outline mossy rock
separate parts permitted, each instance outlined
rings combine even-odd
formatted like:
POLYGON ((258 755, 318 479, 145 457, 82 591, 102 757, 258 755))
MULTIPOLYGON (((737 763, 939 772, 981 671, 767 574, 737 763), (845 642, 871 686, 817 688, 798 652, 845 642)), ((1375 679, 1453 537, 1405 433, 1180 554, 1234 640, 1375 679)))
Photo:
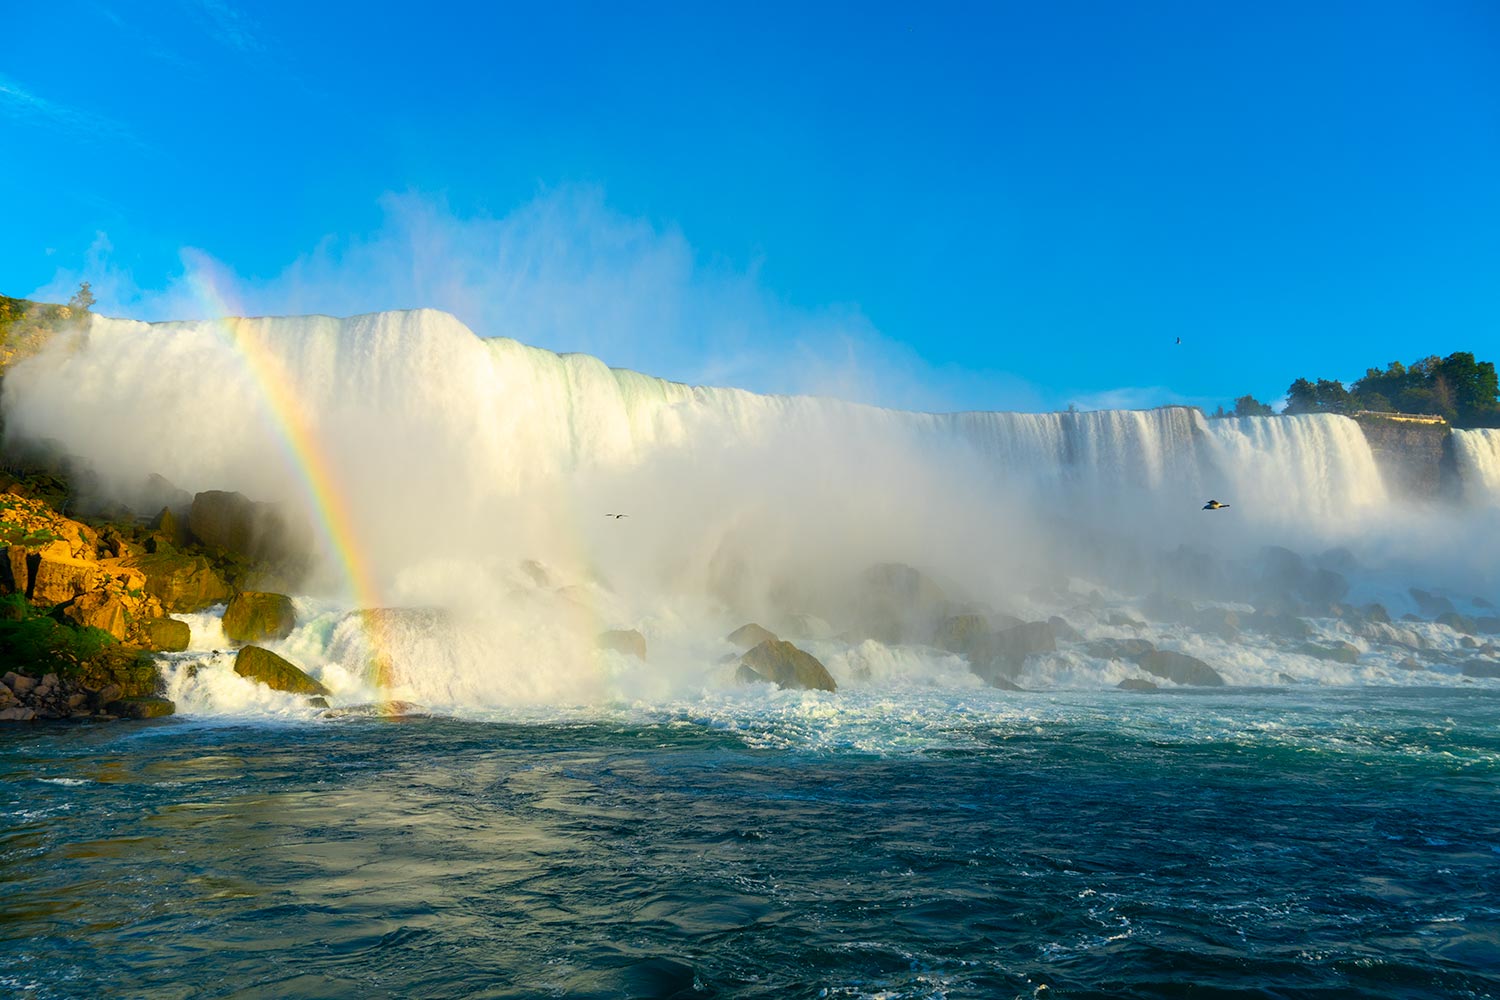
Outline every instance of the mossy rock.
POLYGON ((117 646, 104 650, 83 663, 75 678, 88 689, 102 690, 112 684, 119 686, 122 696, 128 698, 150 697, 156 693, 160 680, 156 662, 149 652, 135 647, 117 646))
POLYGON ((284 594, 250 591, 237 594, 230 600, 224 614, 222 624, 225 637, 235 642, 253 642, 264 639, 281 639, 290 635, 296 624, 295 612, 291 599, 284 594))
POLYGON ((183 613, 197 611, 230 598, 231 592, 205 557, 164 551, 157 553, 133 557, 121 560, 121 566, 137 569, 146 576, 146 591, 159 598, 167 611, 174 613, 183 613))
POLYGON ((138 719, 148 719, 165 717, 175 714, 175 704, 166 698, 149 697, 124 698, 109 702, 105 707, 106 712, 121 718, 138 719))
POLYGON ((271 651, 257 646, 245 646, 237 652, 234 667, 235 672, 243 677, 263 683, 272 689, 297 694, 326 696, 331 694, 323 685, 290 662, 271 651))
POLYGON ((782 687, 836 691, 836 683, 822 663, 813 656, 789 642, 774 640, 766 640, 741 655, 741 666, 736 676, 741 682, 760 680, 773 682, 782 687))
POLYGON ((155 618, 142 623, 141 630, 148 646, 154 650, 175 652, 186 650, 190 644, 191 632, 188 623, 172 618, 155 618))

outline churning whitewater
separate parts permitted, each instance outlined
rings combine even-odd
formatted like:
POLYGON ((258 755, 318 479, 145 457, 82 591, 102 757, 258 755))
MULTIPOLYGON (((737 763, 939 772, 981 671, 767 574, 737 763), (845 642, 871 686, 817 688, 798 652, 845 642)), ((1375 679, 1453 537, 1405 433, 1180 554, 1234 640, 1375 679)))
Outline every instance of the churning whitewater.
MULTIPOLYGON (((1228 686, 1491 684, 1493 603, 1500 603, 1500 436, 1491 430, 1453 433, 1458 496, 1418 501, 1392 491, 1358 423, 1333 415, 1206 420, 1195 408, 1055 413, 909 413, 812 397, 781 397, 679 384, 502 339, 481 339, 448 314, 425 310, 340 318, 306 317, 149 324, 99 318, 13 369, 4 394, 9 441, 56 449, 87 474, 96 504, 124 504, 143 517, 211 489, 277 503, 306 529, 307 569, 297 585, 298 629, 273 646, 351 704, 387 695, 454 712, 634 702, 662 705, 736 696, 734 629, 753 621, 817 656, 852 706, 902 693, 947 701, 988 685, 1037 689, 1193 684, 1205 677, 1140 667, 1139 644, 1202 661, 1228 686), (981 664, 969 632, 996 634, 1032 622, 1048 634, 1001 668, 981 664), (380 606, 386 690, 377 692, 365 615, 380 606), (645 658, 598 645, 608 629, 640 632, 645 658), (1230 503, 1228 511, 1201 511, 1209 497, 1230 503)), ((167 666, 172 696, 187 713, 307 713, 304 704, 234 675, 214 612, 191 616, 194 646, 167 666)))

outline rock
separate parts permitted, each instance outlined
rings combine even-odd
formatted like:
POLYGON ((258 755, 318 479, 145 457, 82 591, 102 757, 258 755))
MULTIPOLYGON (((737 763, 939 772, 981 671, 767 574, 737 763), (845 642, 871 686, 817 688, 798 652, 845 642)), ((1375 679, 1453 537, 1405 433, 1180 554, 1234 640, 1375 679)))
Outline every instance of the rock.
POLYGON ((1192 623, 1196 617, 1196 612, 1191 602, 1177 597, 1172 597, 1158 591, 1150 595, 1142 602, 1141 612, 1153 620, 1165 623, 1192 623))
POLYGON ((1234 610, 1211 606, 1195 612, 1191 622, 1197 630, 1218 635, 1225 638, 1232 638, 1238 634, 1241 622, 1239 614, 1234 610))
POLYGON ((1155 649, 1154 644, 1148 640, 1137 638, 1126 638, 1122 639, 1105 639, 1095 640, 1085 644, 1083 648, 1088 655, 1105 659, 1133 660, 1155 649))
POLYGON ((1221 675, 1205 662, 1189 655, 1169 650, 1153 650, 1137 657, 1136 661, 1141 668, 1154 675, 1183 685, 1204 686, 1221 686, 1225 683, 1221 675))
POLYGON ((101 629, 120 641, 127 639, 128 622, 125 604, 118 596, 102 591, 92 591, 77 598, 62 609, 63 616, 81 626, 101 629))
POLYGON ((990 634, 966 654, 970 664, 971 671, 992 686, 1001 686, 999 680, 1014 680, 1022 671, 1027 657, 1036 653, 1055 651, 1057 647, 1052 625, 1045 621, 1026 623, 990 634))
POLYGON ((37 686, 38 682, 36 678, 10 671, 6 673, 3 678, 4 683, 10 688, 15 695, 22 697, 29 695, 37 686))
POLYGON ((1083 637, 1081 633, 1066 620, 1060 616, 1052 616, 1046 621, 1051 627, 1056 641, 1074 642, 1081 641, 1083 637))
POLYGON ((600 649, 612 650, 634 656, 642 660, 647 659, 647 646, 645 637, 637 630, 609 630, 599 634, 596 641, 600 649))
POLYGON ((1422 663, 1411 657, 1407 657, 1396 663, 1400 669, 1408 671, 1421 671, 1427 669, 1422 663))
POLYGON ((30 590, 31 572, 28 560, 30 553, 26 547, 18 545, 9 545, 3 549, 3 558, 0 558, 0 593, 19 593, 24 595, 30 590))
POLYGON ((1143 691, 1159 690, 1159 686, 1152 681, 1141 678, 1126 678, 1120 682, 1117 686, 1120 690, 1143 691))
POLYGON ((31 572, 31 587, 28 595, 34 603, 44 606, 52 606, 68 602, 92 589, 98 577, 99 569, 97 562, 79 559, 44 550, 31 572))
POLYGON ((863 631, 870 637, 889 643, 927 640, 937 622, 947 615, 947 596, 935 582, 913 567, 903 564, 887 563, 872 566, 861 575, 856 592, 857 608, 856 616, 863 631))
POLYGON ((227 600, 233 595, 205 557, 173 553, 156 553, 119 560, 121 567, 137 569, 145 576, 146 591, 159 599, 166 611, 173 613, 193 612, 227 600))
POLYGON ((1307 622, 1301 618, 1287 613, 1257 608, 1255 612, 1245 620, 1246 627, 1265 634, 1290 639, 1301 639, 1311 635, 1311 629, 1307 622))
POLYGON ((150 525, 155 535, 174 547, 180 547, 188 543, 187 526, 182 524, 170 507, 163 506, 150 525))
POLYGON ((1483 616, 1474 620, 1475 631, 1482 634, 1500 634, 1500 616, 1483 616))
POLYGON ((740 649, 749 649, 767 640, 777 641, 778 637, 769 630, 755 623, 747 623, 729 634, 725 639, 740 649))
POLYGON ((1455 611, 1442 612, 1433 619, 1436 623, 1445 625, 1457 632, 1471 634, 1477 632, 1477 625, 1474 619, 1460 614, 1455 611))
POLYGON ((120 699, 124 695, 124 691, 120 684, 108 683, 97 691, 95 697, 96 702, 101 706, 120 699))
POLYGON ((737 677, 743 678, 743 669, 747 668, 761 679, 770 681, 782 687, 836 691, 836 683, 820 661, 791 643, 777 640, 766 640, 741 655, 741 671, 737 671, 737 677))
POLYGON ((188 623, 175 619, 163 617, 150 619, 142 623, 141 631, 149 647, 154 650, 165 651, 182 651, 187 649, 191 640, 191 631, 188 623))
POLYGON ((1461 669, 1462 676, 1474 678, 1500 678, 1500 660, 1486 659, 1471 659, 1462 664, 1461 669))
POLYGON ((137 697, 114 700, 106 705, 106 711, 120 718, 137 719, 148 719, 169 716, 175 713, 175 704, 168 699, 157 697, 137 697))
POLYGON ((787 616, 781 621, 787 634, 793 637, 802 639, 819 640, 831 638, 834 634, 834 629, 826 620, 813 615, 802 613, 795 613, 787 616))
POLYGON ((252 591, 242 591, 231 598, 225 610, 222 625, 225 636, 232 641, 252 643, 268 639, 282 639, 291 634, 296 624, 295 612, 291 599, 283 594, 252 591))
POLYGON ((964 614, 946 618, 938 627, 934 636, 934 645, 949 652, 962 655, 967 655, 986 642, 990 633, 988 621, 980 614, 964 614))
POLYGON ((1356 663, 1361 653, 1358 647, 1350 643, 1340 641, 1328 646, 1315 643, 1306 643, 1299 650, 1302 654, 1326 660, 1348 664, 1356 663))
POLYGON ((1416 588, 1410 588, 1408 592, 1423 615, 1433 618, 1439 615, 1456 610, 1448 598, 1431 594, 1427 591, 1416 588))
POLYGON ((1369 603, 1359 607, 1359 612, 1365 621, 1377 623, 1390 623, 1391 619, 1389 613, 1383 605, 1378 603, 1369 603))
POLYGON ((222 491, 204 491, 194 496, 187 520, 188 533, 203 544, 252 561, 268 563, 296 562, 301 552, 306 551, 309 533, 304 526, 294 523, 278 505, 253 501, 241 494, 222 491))
POLYGON ((293 664, 273 652, 257 646, 250 645, 241 648, 236 655, 234 670, 239 675, 265 684, 272 689, 291 693, 327 696, 330 692, 321 684, 293 664))
POLYGON ((1349 592, 1349 583, 1343 575, 1330 569, 1317 569, 1304 579, 1299 591, 1305 600, 1314 607, 1323 608, 1341 601, 1349 592))
POLYGON ((329 708, 329 703, 325 697, 321 696, 310 696, 307 700, 307 704, 311 707, 325 709, 329 708))
POLYGON ((1146 627, 1146 623, 1119 613, 1111 613, 1108 617, 1107 622, 1110 626, 1130 628, 1137 631, 1146 627))
POLYGON ((22 706, 13 706, 0 711, 0 721, 26 722, 34 720, 37 714, 33 708, 22 706))
POLYGON ((1473 606, 1477 608, 1493 610, 1495 606, 1492 602, 1482 597, 1474 597, 1471 602, 1473 606))
POLYGON ((76 680, 86 688, 102 692, 112 685, 118 685, 120 692, 116 697, 143 697, 156 694, 160 679, 154 658, 147 651, 126 646, 111 646, 82 663, 76 680))

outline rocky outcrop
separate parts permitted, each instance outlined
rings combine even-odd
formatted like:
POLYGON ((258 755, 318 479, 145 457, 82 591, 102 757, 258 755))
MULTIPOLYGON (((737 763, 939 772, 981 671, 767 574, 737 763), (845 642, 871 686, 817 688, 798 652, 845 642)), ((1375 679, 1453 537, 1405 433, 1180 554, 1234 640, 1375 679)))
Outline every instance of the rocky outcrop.
POLYGON ((742 650, 752 648, 766 641, 777 641, 779 637, 774 633, 756 623, 751 622, 744 625, 730 633, 725 639, 742 650))
POLYGON ((598 634, 597 643, 599 648, 635 656, 644 661, 647 657, 647 643, 643 634, 635 630, 610 630, 598 634))
POLYGON ((1135 660, 1142 669, 1155 676, 1170 680, 1177 684, 1193 686, 1223 686, 1225 682, 1220 674, 1205 662, 1189 655, 1169 650, 1153 650, 1140 656, 1135 660))
POLYGON ((175 711, 170 701, 154 696, 159 680, 154 662, 139 650, 114 647, 81 664, 70 664, 66 674, 52 670, 37 677, 11 670, 0 677, 0 722, 26 722, 39 720, 139 718, 158 717, 175 711))
POLYGON ((291 600, 287 595, 265 592, 243 591, 230 599, 223 615, 222 626, 225 636, 232 641, 253 643, 261 640, 286 638, 296 626, 295 611, 291 600))
POLYGON ((311 533, 306 525, 298 522, 279 505, 254 501, 238 493, 214 490, 199 493, 194 496, 187 518, 187 529, 190 536, 203 545, 249 562, 263 564, 289 574, 300 571, 310 544, 311 533))
POLYGON ((251 645, 243 647, 237 653, 234 664, 234 671, 239 675, 265 684, 274 690, 298 694, 326 696, 330 693, 323 685, 290 662, 270 650, 251 645))
POLYGON ((1331 644, 1307 643, 1302 646, 1299 651, 1306 655, 1325 660, 1347 664, 1352 664, 1357 662, 1360 655, 1359 647, 1347 642, 1340 641, 1331 644))
POLYGON ((1420 421, 1395 415, 1361 414, 1353 417, 1361 427, 1388 491, 1395 495, 1426 500, 1457 494, 1456 483, 1457 477, 1449 425, 1443 421, 1420 421))
POLYGON ((166 551, 118 560, 120 567, 139 570, 144 578, 146 592, 157 598, 167 612, 190 613, 226 601, 231 597, 231 591, 206 557, 166 551))
POLYGON ((813 689, 832 692, 836 690, 836 682, 817 658, 788 642, 772 639, 764 641, 742 654, 736 677, 742 682, 771 682, 785 688, 813 689))
POLYGON ((949 615, 949 602, 942 588, 916 568, 904 564, 885 563, 872 566, 860 576, 855 591, 857 629, 864 635, 886 643, 928 641, 937 623, 949 615))

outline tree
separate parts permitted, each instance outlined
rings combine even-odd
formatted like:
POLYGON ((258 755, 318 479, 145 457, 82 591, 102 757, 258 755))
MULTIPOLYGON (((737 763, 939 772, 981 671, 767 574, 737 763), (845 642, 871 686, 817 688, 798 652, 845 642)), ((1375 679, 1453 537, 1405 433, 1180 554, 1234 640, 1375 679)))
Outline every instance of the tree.
POLYGON ((96 300, 91 289, 91 283, 84 280, 67 304, 71 309, 82 312, 88 312, 96 300))
POLYGON ((1269 416, 1273 412, 1270 406, 1257 400, 1251 395, 1246 395, 1236 399, 1234 403, 1234 415, 1238 417, 1255 416, 1269 416))
POLYGON ((1290 385, 1287 394, 1287 403, 1284 413, 1291 414, 1314 413, 1318 410, 1317 388, 1311 382, 1304 378, 1299 378, 1290 385))
POLYGON ((1334 380, 1318 379, 1315 390, 1318 408, 1319 412, 1340 413, 1348 413, 1351 409, 1350 393, 1340 381, 1334 380))

